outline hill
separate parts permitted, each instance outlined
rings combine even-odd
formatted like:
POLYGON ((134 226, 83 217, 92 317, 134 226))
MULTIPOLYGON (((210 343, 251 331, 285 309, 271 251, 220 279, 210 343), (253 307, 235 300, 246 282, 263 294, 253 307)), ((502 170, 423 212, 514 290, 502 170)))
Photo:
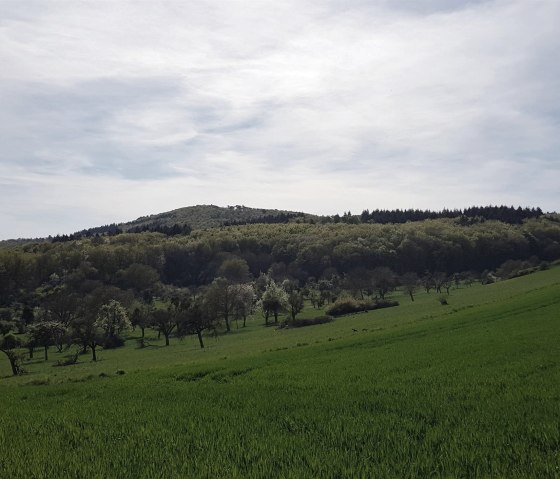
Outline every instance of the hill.
POLYGON ((211 205, 195 205, 176 209, 171 211, 140 217, 132 221, 120 223, 116 223, 88 228, 71 234, 59 234, 54 237, 42 238, 25 238, 0 240, 0 247, 11 247, 34 243, 68 241, 96 235, 106 235, 110 236, 124 232, 136 233, 149 232, 160 232, 168 235, 187 234, 194 230, 210 229, 225 226, 261 223, 266 224, 288 223, 296 220, 303 221, 314 221, 319 217, 307 213, 273 209, 257 208, 252 208, 241 205, 222 207, 211 205))
POLYGON ((484 206, 450 210, 445 208, 439 211, 412 209, 381 210, 377 209, 370 211, 366 209, 359 215, 352 215, 350 211, 332 215, 313 215, 308 213, 274 209, 252 208, 240 205, 223 207, 212 205, 199 205, 185 207, 162 213, 144 216, 132 221, 93 227, 70 234, 64 234, 46 238, 25 238, 1 240, 0 247, 12 247, 33 243, 70 241, 99 235, 112 236, 126 232, 134 233, 153 232, 163 233, 168 236, 187 235, 192 231, 238 225, 257 224, 315 223, 328 224, 399 224, 439 219, 454 219, 466 226, 489 220, 515 225, 520 225, 530 219, 543 218, 558 223, 560 216, 556 213, 545 213, 539 208, 504 206, 484 206))
POLYGON ((252 208, 240 205, 224 207, 212 205, 199 205, 181 208, 158 214, 141 217, 133 221, 118 225, 125 231, 141 231, 159 226, 171 227, 175 225, 182 226, 188 225, 194 230, 213 228, 229 225, 236 225, 258 223, 287 223, 290 219, 312 216, 304 213, 284 210, 252 208))

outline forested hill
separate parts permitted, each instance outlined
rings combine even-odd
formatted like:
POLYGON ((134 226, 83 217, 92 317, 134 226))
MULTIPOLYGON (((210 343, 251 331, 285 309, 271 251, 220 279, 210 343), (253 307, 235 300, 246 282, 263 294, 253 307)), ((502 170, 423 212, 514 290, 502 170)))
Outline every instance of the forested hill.
POLYGON ((53 241, 64 241, 99 235, 113 235, 125 232, 133 233, 152 232, 162 233, 168 236, 189 234, 193 230, 216 228, 226 226, 261 223, 266 224, 288 223, 296 219, 304 221, 312 221, 315 216, 299 212, 271 209, 252 208, 240 205, 223 207, 212 205, 197 205, 177 209, 167 212, 142 217, 130 222, 100 226, 77 232, 71 235, 56 236, 53 241))
POLYGON ((162 233, 168 236, 187 235, 196 230, 253 224, 317 223, 322 224, 340 223, 355 224, 395 224, 411 222, 419 222, 430 219, 455 219, 463 226, 470 225, 488 220, 496 220, 504 223, 521 225, 526 220, 543 217, 556 222, 560 221, 560 216, 555 213, 545 213, 539 208, 504 206, 493 206, 471 207, 463 209, 445 209, 438 211, 413 209, 371 210, 365 209, 359 214, 353 214, 349 211, 342 214, 317 216, 307 213, 273 209, 252 208, 240 205, 223 207, 212 205, 196 205, 177 209, 167 212, 145 216, 126 223, 115 223, 86 229, 70 234, 64 234, 46 238, 8 240, 0 241, 0 246, 7 247, 40 242, 66 242, 96 236, 113 236, 123 233, 141 233, 145 232, 162 233))
POLYGON ((294 217, 303 218, 311 216, 303 213, 283 210, 252 208, 240 205, 223 207, 212 205, 196 205, 177 209, 159 214, 141 217, 136 220, 121 225, 123 230, 132 232, 148 230, 151 228, 160 226, 172 227, 176 225, 180 227, 189 226, 192 230, 205 229, 238 224, 267 223, 285 223, 294 217))
POLYGON ((156 232, 170 236, 190 234, 191 231, 237 225, 256 224, 317 223, 325 224, 334 223, 347 223, 352 224, 367 223, 384 224, 414 222, 430 219, 458 219, 465 225, 487 220, 495 220, 510 224, 520 224, 526 220, 543 216, 543 211, 539 208, 496 206, 470 207, 463 209, 445 209, 438 211, 411 209, 381 210, 363 210, 361 214, 355 216, 349 211, 342 214, 318 216, 306 213, 283 210, 252 208, 240 205, 223 207, 212 205, 198 205, 181 208, 167 212, 141 217, 131 222, 101 226, 80 231, 70 235, 56 236, 53 241, 68 241, 96 235, 113 235, 125 232, 131 233, 156 232))

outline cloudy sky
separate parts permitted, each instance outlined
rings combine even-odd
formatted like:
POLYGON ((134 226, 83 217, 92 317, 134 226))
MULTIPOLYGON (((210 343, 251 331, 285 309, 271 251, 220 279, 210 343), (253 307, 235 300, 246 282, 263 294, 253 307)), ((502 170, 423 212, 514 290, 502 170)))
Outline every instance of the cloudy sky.
POLYGON ((312 0, 66 1, 0 0, 0 238, 41 236, 62 233, 195 204, 242 205, 333 214, 370 208, 440 208, 487 204, 541 206, 545 211, 560 210, 560 0, 312 0))

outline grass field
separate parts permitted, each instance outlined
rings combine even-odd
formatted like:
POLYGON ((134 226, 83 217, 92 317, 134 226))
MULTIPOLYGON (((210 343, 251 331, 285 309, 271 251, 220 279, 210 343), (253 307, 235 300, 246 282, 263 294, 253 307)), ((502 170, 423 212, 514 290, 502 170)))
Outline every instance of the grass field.
MULTIPOLYGON (((249 326, 217 339, 207 338, 207 349, 199 350, 197 339, 174 340, 168 349, 154 338, 151 347, 139 350, 132 339, 123 350, 100 351, 97 364, 84 355, 76 365, 58 369, 51 365, 62 356, 52 351, 46 364, 37 351, 35 360, 25 365, 28 375, 10 379, 8 361, 0 357, 0 478, 79 477, 224 477, 330 477, 560 478, 560 267, 496 284, 452 290, 448 306, 440 306, 436 294, 419 294, 415 302, 396 294, 402 306, 340 318, 331 323, 286 331, 263 327, 261 318, 251 320, 249 326)), ((319 314, 308 309, 301 317, 319 314)))

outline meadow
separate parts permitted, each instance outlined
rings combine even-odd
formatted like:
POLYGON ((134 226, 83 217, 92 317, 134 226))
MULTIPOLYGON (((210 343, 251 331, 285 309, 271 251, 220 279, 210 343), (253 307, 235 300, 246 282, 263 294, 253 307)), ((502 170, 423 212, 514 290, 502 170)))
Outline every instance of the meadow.
MULTIPOLYGON (((327 477, 552 478, 560 476, 560 267, 527 276, 484 286, 476 285, 452 290, 446 307, 441 305, 436 294, 419 293, 413 303, 407 296, 394 293, 401 306, 338 318, 331 323, 296 329, 265 328, 259 315, 249 319, 247 328, 234 327, 230 334, 207 339, 204 351, 194 336, 181 341, 173 338, 168 348, 150 332, 149 347, 139 350, 132 332, 125 348, 100 351, 97 364, 84 355, 74 366, 52 367, 63 355, 50 351, 49 362, 43 361, 40 350, 24 366, 29 374, 11 378, 8 361, 0 357, 0 478, 102 477, 226 477, 327 477)), ((308 307, 300 317, 311 317, 319 314, 308 307)))

